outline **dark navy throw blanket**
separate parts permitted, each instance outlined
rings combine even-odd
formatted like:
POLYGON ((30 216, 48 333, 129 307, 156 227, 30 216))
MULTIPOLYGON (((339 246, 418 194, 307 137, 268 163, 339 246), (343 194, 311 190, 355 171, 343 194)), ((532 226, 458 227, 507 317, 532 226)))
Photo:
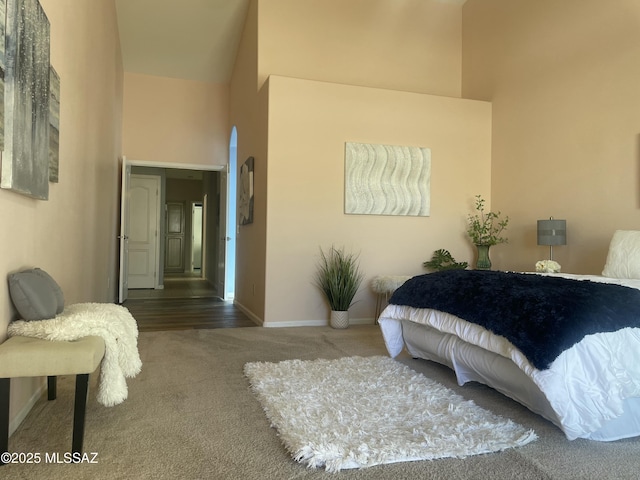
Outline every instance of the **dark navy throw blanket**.
POLYGON ((602 332, 612 332, 627 327, 640 327, 640 290, 618 285, 531 274, 470 270, 450 270, 413 277, 396 290, 389 300, 391 304, 439 310, 480 325, 494 333, 506 338, 519 349, 538 370, 546 369, 565 350, 582 340, 586 335, 602 332))

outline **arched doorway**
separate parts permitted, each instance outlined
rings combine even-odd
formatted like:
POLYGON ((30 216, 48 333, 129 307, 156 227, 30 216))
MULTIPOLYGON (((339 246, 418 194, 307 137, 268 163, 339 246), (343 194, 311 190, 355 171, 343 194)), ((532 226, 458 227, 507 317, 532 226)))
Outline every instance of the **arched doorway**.
POLYGON ((229 147, 229 168, 227 190, 227 222, 226 227, 227 237, 225 259, 225 286, 224 299, 229 300, 233 299, 235 291, 236 240, 237 228, 236 214, 237 210, 236 204, 237 194, 237 130, 233 125, 230 138, 229 147))

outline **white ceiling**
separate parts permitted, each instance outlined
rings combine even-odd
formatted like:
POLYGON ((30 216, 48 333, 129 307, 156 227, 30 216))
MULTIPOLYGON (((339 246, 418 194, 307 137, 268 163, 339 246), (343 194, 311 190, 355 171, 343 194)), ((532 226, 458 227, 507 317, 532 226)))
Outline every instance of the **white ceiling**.
POLYGON ((116 0, 116 5, 124 69, 127 72, 218 83, 227 83, 230 78, 250 0, 116 0))

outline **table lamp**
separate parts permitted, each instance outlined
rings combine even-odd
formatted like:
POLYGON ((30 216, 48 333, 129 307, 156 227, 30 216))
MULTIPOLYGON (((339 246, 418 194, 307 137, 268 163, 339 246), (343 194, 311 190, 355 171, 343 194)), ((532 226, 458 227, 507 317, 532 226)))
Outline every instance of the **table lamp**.
POLYGON ((557 220, 550 216, 549 220, 537 220, 537 245, 548 245, 550 250, 550 260, 553 260, 553 245, 566 245, 566 220, 557 220))

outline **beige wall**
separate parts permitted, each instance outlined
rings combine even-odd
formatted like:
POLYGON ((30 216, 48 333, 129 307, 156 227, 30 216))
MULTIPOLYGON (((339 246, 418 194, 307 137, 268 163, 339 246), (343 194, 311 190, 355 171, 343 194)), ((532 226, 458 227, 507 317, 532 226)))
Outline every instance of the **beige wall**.
POLYGON ((267 163, 267 143, 268 113, 265 89, 257 91, 257 55, 258 9, 257 0, 253 0, 250 6, 231 81, 230 89, 231 107, 230 112, 231 124, 237 128, 237 147, 238 169, 249 156, 254 156, 255 181, 254 188, 255 201, 254 223, 239 227, 236 242, 237 259, 236 264, 236 280, 234 301, 258 322, 264 318, 265 298, 266 235, 267 218, 266 214, 267 163))
POLYGON ((564 271, 576 273, 600 273, 604 264, 609 241, 615 229, 638 229, 640 224, 640 40, 640 3, 636 0, 618 0, 615 5, 597 0, 534 0, 515 2, 511 0, 468 0, 464 8, 463 39, 463 96, 492 101, 493 111, 492 206, 510 215, 509 244, 498 247, 492 253, 498 267, 519 270, 531 270, 535 261, 548 257, 548 248, 536 245, 536 220, 551 217, 567 219, 568 245, 554 248, 554 258, 561 263, 564 271))
MULTIPOLYGON (((473 252, 464 232, 466 214, 471 210, 473 194, 482 193, 490 207, 510 216, 509 243, 491 249, 495 268, 531 270, 536 260, 548 257, 548 248, 535 245, 535 220, 551 217, 568 219, 569 245, 555 248, 555 257, 568 272, 600 273, 612 232, 617 228, 637 229, 640 198, 638 191, 640 138, 638 101, 640 32, 638 2, 623 1, 613 10, 594 0, 541 1, 469 0, 455 18, 456 7, 432 2, 429 18, 451 26, 438 43, 422 38, 423 53, 433 59, 453 59, 452 44, 462 59, 462 97, 492 102, 489 144, 490 158, 478 154, 476 144, 461 142, 467 148, 445 177, 447 182, 463 178, 454 200, 437 196, 441 185, 434 162, 434 210, 428 224, 409 219, 348 218, 342 214, 343 146, 347 140, 428 146, 432 108, 405 91, 417 90, 410 83, 419 78, 421 92, 455 97, 461 78, 450 70, 434 68, 414 72, 393 63, 352 17, 363 19, 393 46, 402 35, 371 20, 360 1, 343 4, 266 0, 253 2, 238 74, 232 108, 232 117, 246 123, 251 139, 239 133, 239 160, 256 155, 256 207, 267 206, 264 239, 262 224, 241 230, 239 262, 252 255, 252 263, 239 270, 240 299, 261 304, 260 291, 263 286, 265 323, 323 320, 323 299, 313 289, 311 275, 318 246, 337 239, 361 251, 366 274, 422 272, 421 264, 437 248, 449 248, 459 260, 472 260, 473 252), (268 120, 264 120, 263 99, 247 81, 255 77, 260 86, 268 77, 268 120), (367 68, 374 58, 389 67, 373 75, 367 68), (262 129, 268 129, 268 157, 261 148, 262 129), (452 25, 462 24, 462 49, 452 25), (439 202, 446 204, 443 214, 436 209, 439 202), (343 18, 335 12, 346 7, 343 18), (263 257, 266 271, 260 271, 263 257)), ((372 298, 367 292, 351 312, 359 319, 372 315, 372 298)))
POLYGON ((330 82, 459 97, 461 86, 461 2, 436 0, 305 0, 259 0, 258 79, 260 86, 271 74, 330 82))
POLYGON ((230 131, 229 124, 229 89, 227 85, 126 73, 124 79, 123 136, 123 150, 127 159, 156 162, 198 165, 226 165, 228 161, 230 131))
MULTIPOLYGON (((0 268, 4 275, 28 267, 38 266, 50 272, 62 287, 67 303, 114 301, 116 280, 116 228, 118 216, 118 159, 120 152, 122 89, 122 66, 113 0, 40 0, 51 24, 51 61, 61 79, 59 184, 50 184, 49 201, 36 200, 5 190, 0 190, 0 221, 3 226, 0 235, 0 268)), ((42 386, 42 379, 20 379, 12 381, 11 418, 15 420, 36 388, 42 386)), ((16 316, 6 287, 0 291, 0 300, 3 312, 0 335, 4 340, 7 323, 16 316)))
POLYGON ((459 261, 472 260, 473 250, 465 234, 465 220, 475 193, 490 194, 491 108, 490 103, 421 94, 334 84, 272 76, 269 80, 269 148, 266 304, 265 323, 292 322, 326 323, 329 315, 328 307, 313 282, 320 247, 341 246, 359 253, 365 281, 350 314, 352 318, 373 320, 375 302, 369 286, 372 277, 379 274, 415 274, 426 273, 422 266, 437 248, 448 248, 459 261), (352 142, 429 147, 432 154, 431 213, 429 217, 344 215, 344 158, 345 142, 352 142))
MULTIPOLYGON (((303 312, 298 308, 283 319, 272 302, 281 302, 281 292, 272 291, 271 282, 300 268, 308 274, 308 252, 317 252, 318 242, 304 246, 303 265, 299 266, 281 258, 282 248, 299 249, 295 244, 296 235, 285 240, 276 232, 281 226, 280 202, 272 207, 273 197, 286 196, 293 176, 315 176, 318 168, 313 162, 296 163, 294 170, 284 172, 278 151, 283 141, 297 155, 309 155, 308 133, 300 137, 283 132, 282 126, 310 114, 299 109, 290 110, 292 117, 282 118, 280 101, 290 108, 290 99, 279 92, 274 96, 264 85, 269 76, 295 77, 337 84, 346 84, 459 97, 461 86, 461 1, 411 0, 400 2, 357 0, 346 3, 339 0, 299 2, 291 0, 252 0, 231 83, 231 124, 238 128, 238 160, 240 165, 249 155, 255 157, 255 219, 252 225, 241 227, 237 239, 236 291, 235 302, 259 321, 326 320, 313 293, 306 292, 300 301, 312 299, 316 303, 303 312), (274 140, 278 146, 276 150, 271 149, 274 140)), ((351 109, 346 105, 337 105, 337 112, 350 111, 348 118, 357 123, 361 121, 358 114, 367 115, 369 107, 360 103, 351 109)), ((317 204, 319 218, 330 218, 330 224, 340 222, 341 214, 317 204)), ((311 108, 317 108, 315 95, 324 100, 327 93, 312 89, 307 91, 311 108)), ((387 110, 382 114, 397 119, 404 110, 383 102, 387 110)), ((387 124, 391 130, 389 138, 404 138, 398 124, 387 124)), ((291 195, 284 211, 287 215, 293 213, 292 206, 299 200, 291 195)), ((306 229, 306 221, 299 225, 297 213, 285 228, 288 232, 294 224, 306 229)), ((373 307, 366 301, 360 316, 373 316, 373 307)), ((422 261, 419 257, 432 252, 414 252, 419 271, 422 261)), ((341 180, 329 180, 331 189, 341 189, 341 180)), ((321 122, 327 121, 330 112, 320 109, 321 122)), ((366 95, 367 88, 356 88, 357 95, 366 95)), ((327 159, 317 155, 310 155, 323 164, 327 159)), ((479 179, 486 178, 486 190, 490 173, 486 171, 479 179)), ((309 123, 298 127, 312 129, 315 124, 309 123)), ((307 239, 306 230, 298 234, 307 239)), ((419 126, 409 125, 411 131, 419 126)))

